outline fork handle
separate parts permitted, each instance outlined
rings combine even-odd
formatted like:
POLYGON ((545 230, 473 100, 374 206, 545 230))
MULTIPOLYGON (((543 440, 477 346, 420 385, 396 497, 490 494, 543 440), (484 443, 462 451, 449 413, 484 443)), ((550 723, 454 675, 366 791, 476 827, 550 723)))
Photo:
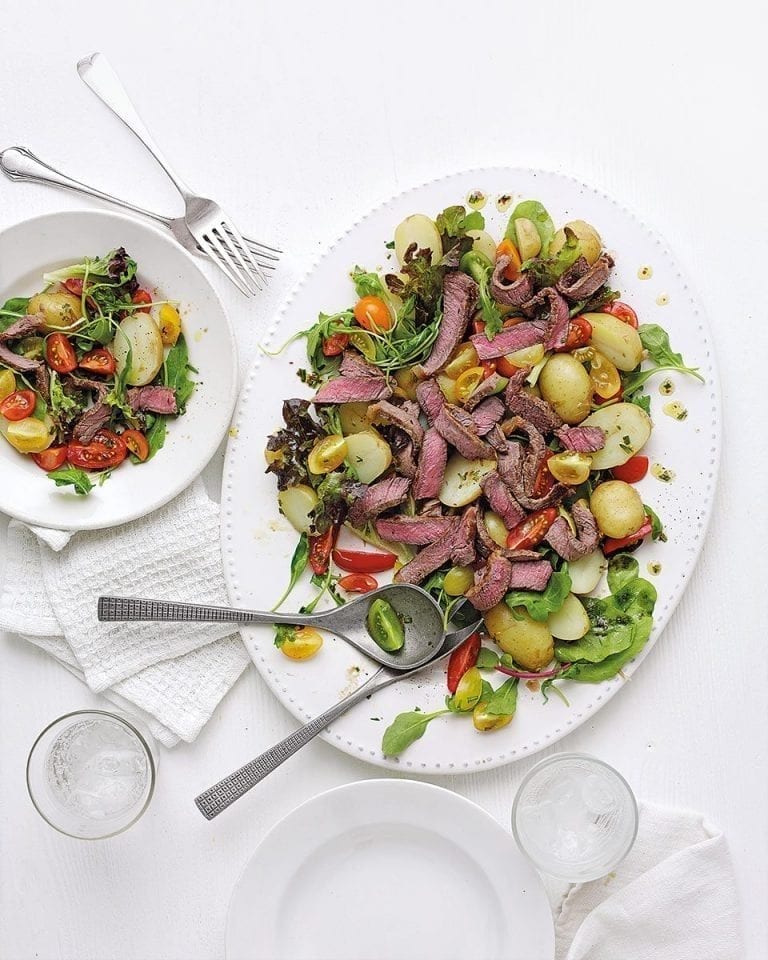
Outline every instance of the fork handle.
POLYGON ((398 679, 397 675, 387 677, 382 681, 374 683, 385 671, 381 668, 353 693, 307 723, 251 761, 206 790, 195 798, 195 804, 206 819, 212 820, 264 779, 335 720, 357 703, 398 679))
POLYGON ((104 55, 98 52, 77 62, 78 73, 83 81, 110 110, 130 129, 151 153, 177 188, 183 197, 192 196, 192 191, 171 167, 169 162, 149 132, 132 103, 122 83, 104 55))

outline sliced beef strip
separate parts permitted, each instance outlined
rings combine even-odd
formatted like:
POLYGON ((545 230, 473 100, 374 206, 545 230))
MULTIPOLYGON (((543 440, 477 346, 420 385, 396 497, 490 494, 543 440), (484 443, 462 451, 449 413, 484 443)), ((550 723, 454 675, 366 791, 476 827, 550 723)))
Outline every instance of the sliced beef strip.
POLYGON ((510 379, 505 390, 505 402, 508 409, 513 413, 531 423, 545 435, 563 426, 563 421, 546 400, 526 394, 522 388, 523 383, 529 372, 527 368, 523 368, 520 372, 510 379))
POLYGON ((499 552, 512 562, 520 562, 540 559, 540 554, 536 551, 520 549, 512 549, 500 546, 493 540, 488 532, 483 515, 478 517, 476 528, 476 541, 478 554, 483 557, 487 557, 494 552, 499 552))
POLYGON ((509 442, 507 453, 500 457, 498 463, 498 473, 509 487, 515 499, 521 506, 530 511, 539 510, 560 502, 568 494, 568 487, 556 483, 548 493, 540 497, 535 497, 532 492, 541 465, 546 455, 547 448, 541 433, 531 424, 519 419, 514 421, 515 429, 525 432, 529 439, 528 451, 524 451, 520 443, 509 442))
POLYGON ((430 377, 445 365, 453 351, 463 339, 477 299, 478 289, 474 280, 463 272, 452 271, 445 274, 443 282, 443 316, 438 335, 434 343, 429 357, 414 370, 420 378, 430 377))
POLYGON ((477 520, 477 507, 469 507, 464 512, 452 532, 427 546, 418 553, 416 557, 395 574, 395 581, 405 583, 418 584, 436 570, 448 562, 465 565, 473 563, 476 556, 474 544, 477 520))
POLYGON ((4 331, 0 332, 0 343, 7 342, 24 338, 38 332, 45 325, 45 319, 42 315, 36 314, 31 314, 22 317, 16 320, 8 327, 4 331))
POLYGON ((475 582, 465 594, 466 598, 477 610, 484 611, 488 610, 500 603, 509 588, 513 565, 498 551, 491 554, 482 568, 475 573, 475 582))
POLYGON ((502 519, 506 527, 510 529, 521 523, 526 518, 526 512, 515 499, 509 486, 495 471, 484 478, 481 485, 485 496, 491 507, 502 519))
POLYGON ((37 390, 47 403, 50 399, 50 376, 48 368, 45 364, 41 364, 36 370, 34 375, 35 379, 35 385, 37 390))
POLYGON ((407 497, 411 482, 408 478, 393 476, 377 482, 367 487, 364 492, 352 505, 349 512, 349 519, 352 525, 359 528, 364 527, 366 523, 385 511, 402 503, 407 497))
POLYGON ((475 541, 477 527, 478 509, 475 504, 466 508, 463 512, 458 526, 453 538, 453 547, 451 557, 451 561, 457 564, 468 565, 476 560, 475 541))
POLYGON ((3 343, 0 342, 0 364, 4 365, 20 373, 32 373, 38 370, 44 363, 40 360, 27 358, 15 353, 3 343))
POLYGON ((525 321, 503 329, 490 341, 484 333, 474 334, 471 339, 480 360, 493 359, 536 344, 544 343, 547 337, 547 329, 545 325, 532 321, 525 321))
POLYGON ((511 258, 503 254, 496 260, 490 282, 490 291, 492 296, 498 303, 510 306, 520 306, 532 296, 534 291, 533 278, 529 273, 523 273, 514 281, 510 282, 502 275, 511 262, 511 258))
POLYGON ((578 534, 575 538, 565 517, 558 517, 548 531, 545 538, 547 542, 562 558, 568 561, 575 560, 593 553, 597 548, 599 541, 599 533, 596 521, 590 510, 584 505, 577 502, 573 504, 571 511, 578 534))
POLYGON ((508 589, 517 590, 526 590, 541 591, 545 590, 553 573, 553 569, 549 561, 545 559, 511 564, 512 570, 508 589))
POLYGON ((73 429, 73 438, 76 442, 84 444, 90 443, 96 434, 109 420, 113 409, 102 401, 107 392, 106 387, 102 386, 98 399, 82 416, 75 425, 73 429))
POLYGON ((547 350, 557 349, 564 346, 567 338, 569 323, 569 305, 555 287, 545 287, 523 305, 522 309, 529 316, 534 315, 542 305, 548 304, 548 320, 544 342, 547 350))
POLYGON ((417 401, 431 426, 445 403, 445 398, 439 385, 435 380, 425 380, 416 387, 417 401))
POLYGON ((423 441, 424 431, 418 418, 419 406, 411 401, 406 401, 399 406, 386 399, 373 404, 368 408, 367 415, 368 420, 374 424, 395 426, 407 434, 411 439, 417 450, 423 441))
POLYGON ((387 399, 392 396, 392 391, 382 371, 377 367, 367 362, 356 350, 346 350, 343 355, 340 370, 341 376, 330 380, 319 389, 314 398, 315 403, 370 402, 387 399))
POLYGON ((73 387, 79 390, 85 390, 100 393, 106 386, 105 382, 79 376, 73 373, 67 375, 67 382, 73 387))
POLYGON ((492 396, 487 398, 478 406, 473 411, 471 416, 476 430, 479 436, 484 437, 500 422, 504 415, 505 410, 503 402, 500 397, 492 396))
POLYGON ((602 254, 590 267, 584 258, 580 257, 556 284, 558 291, 571 302, 575 302, 586 299, 593 295, 607 280, 614 263, 613 259, 607 254, 602 254))
POLYGON ((378 519, 375 524, 377 532, 382 539, 414 545, 427 545, 455 532, 459 522, 456 517, 428 516, 395 516, 378 519))
POLYGON ((491 375, 485 378, 464 403, 464 408, 470 412, 485 399, 491 396, 502 392, 501 388, 504 383, 504 378, 494 371, 491 375))
POLYGON ((448 452, 447 441, 431 426, 426 432, 420 453, 415 481, 413 487, 413 495, 417 500, 438 497, 446 467, 448 452))
POLYGON ((463 456, 469 460, 487 459, 493 456, 493 449, 478 436, 472 417, 464 411, 452 404, 445 404, 435 419, 434 427, 447 442, 455 447, 463 456))
POLYGON ((507 440, 500 425, 496 424, 485 437, 486 440, 495 451, 500 454, 506 453, 508 446, 507 440))
POLYGON ((164 386, 142 386, 144 387, 129 388, 126 393, 127 402, 134 412, 150 412, 165 415, 177 414, 177 405, 175 392, 172 388, 164 386))
POLYGON ((402 431, 392 427, 393 432, 397 434, 397 439, 390 445, 392 449, 393 461, 397 473, 402 476, 414 479, 417 473, 418 465, 413 441, 402 431))
POLYGON ((585 453, 596 452, 604 448, 606 439, 605 433, 600 427, 585 427, 581 426, 571 427, 565 426, 556 431, 556 435, 565 449, 585 453))

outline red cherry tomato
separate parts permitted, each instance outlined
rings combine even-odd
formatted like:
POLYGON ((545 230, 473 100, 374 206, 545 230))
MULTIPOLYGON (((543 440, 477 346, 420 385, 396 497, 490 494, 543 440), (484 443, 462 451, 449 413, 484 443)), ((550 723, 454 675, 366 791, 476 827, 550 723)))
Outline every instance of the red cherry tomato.
POLYGON ((58 373, 62 374, 74 371, 78 365, 76 354, 68 337, 62 333, 57 332, 50 335, 46 341, 46 359, 48 366, 58 373))
POLYGON ((57 447, 51 447, 37 454, 32 454, 32 458, 41 469, 47 472, 53 471, 61 467, 67 460, 67 446, 59 446, 57 447))
POLYGON ((344 333, 335 333, 324 340, 322 347, 323 354, 328 357, 336 356, 342 353, 349 343, 349 335, 344 333))
POLYGON ((496 359, 496 371, 503 376, 507 377, 511 377, 518 373, 521 367, 515 365, 505 356, 496 359))
POLYGON ((132 303, 139 305, 151 305, 153 301, 151 296, 147 290, 140 288, 132 296, 132 303))
POLYGON ((34 391, 29 389, 24 389, 12 393, 4 399, 0 405, 0 413, 6 420, 14 422, 22 420, 33 414, 36 404, 36 395, 34 391))
POLYGON ((338 585, 347 592, 354 593, 365 593, 375 589, 379 586, 375 578, 367 574, 349 574, 338 580, 338 585))
POLYGON ((127 446, 121 437, 109 430, 103 429, 98 432, 90 443, 86 444, 71 442, 67 448, 67 459, 75 467, 88 470, 100 470, 113 468, 121 464, 127 455, 127 446))
POLYGON ((357 551, 342 549, 334 549, 333 554, 334 563, 341 569, 356 573, 378 573, 392 568, 397 558, 393 553, 357 551))
POLYGON ((483 360, 478 363, 483 368, 483 375, 482 379, 484 380, 491 376, 497 370, 497 364, 496 360, 483 360))
POLYGON ((77 365, 82 369, 93 373, 105 375, 105 376, 114 374, 116 370, 116 361, 114 356, 105 348, 98 348, 87 353, 82 357, 77 365))
POLYGON ((646 516, 642 525, 638 530, 626 537, 622 538, 607 538, 603 540, 602 549, 604 555, 609 556, 627 548, 640 542, 652 532, 652 522, 650 517, 646 516))
POLYGON ((558 510, 552 506, 531 514, 523 521, 509 532, 506 543, 508 549, 530 549, 541 542, 552 524, 558 516, 558 510))
POLYGON ((327 573, 329 566, 329 560, 338 531, 337 527, 331 526, 325 533, 309 537, 309 563, 314 573, 320 575, 327 573))
POLYGON ((447 686, 450 693, 454 694, 463 675, 476 664, 481 646, 480 632, 475 632, 451 653, 448 663, 447 672, 447 686))
POLYGON ((129 452, 135 456, 142 462, 146 461, 150 452, 149 444, 144 434, 137 430, 133 429, 127 429, 120 435, 129 452))
POLYGON ((566 341, 563 347, 557 349, 555 352, 569 352, 573 350, 587 345, 592 337, 592 326, 586 318, 581 316, 577 316, 570 321, 566 341))
POLYGON ((618 466, 612 468, 611 472, 614 478, 629 483, 636 483, 643 479, 647 474, 649 465, 649 458, 642 455, 636 455, 629 459, 625 464, 618 466))
POLYGON ((621 301, 617 300, 605 305, 600 312, 612 314, 635 329, 637 329, 639 324, 637 315, 633 308, 621 301))
POLYGON ((84 286, 83 279, 79 278, 70 278, 64 281, 63 280, 63 285, 68 292, 76 296, 81 297, 83 293, 83 288, 84 286))
POLYGON ((547 465, 550 458, 554 455, 554 451, 548 451, 539 468, 532 488, 532 496, 537 497, 542 497, 549 493, 554 487, 556 482, 549 470, 547 465))

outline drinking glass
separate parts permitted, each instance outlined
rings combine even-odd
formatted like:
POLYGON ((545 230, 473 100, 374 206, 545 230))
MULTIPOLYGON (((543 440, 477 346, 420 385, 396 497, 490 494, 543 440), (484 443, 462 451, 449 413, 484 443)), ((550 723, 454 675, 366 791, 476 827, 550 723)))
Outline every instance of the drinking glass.
POLYGON ((103 839, 120 833, 137 821, 147 808, 154 791, 157 762, 156 749, 152 737, 139 721, 119 714, 100 710, 84 710, 63 715, 45 728, 32 746, 27 763, 27 787, 35 808, 52 827, 69 836, 85 839, 103 839))
POLYGON ((613 768, 597 758, 582 753, 567 753, 550 756, 536 764, 523 779, 514 801, 512 813, 512 829, 518 845, 539 870, 554 877, 571 882, 586 882, 607 875, 627 855, 635 840, 638 823, 637 805, 632 791, 625 779, 613 768))

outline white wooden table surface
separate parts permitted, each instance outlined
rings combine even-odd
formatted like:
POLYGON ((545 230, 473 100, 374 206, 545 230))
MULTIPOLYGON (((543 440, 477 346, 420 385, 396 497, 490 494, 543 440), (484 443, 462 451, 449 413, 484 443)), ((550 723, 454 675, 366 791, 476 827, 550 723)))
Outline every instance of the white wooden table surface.
MULTIPOLYGON (((98 48, 109 55, 151 129, 189 181, 219 199, 251 235, 276 241, 288 252, 268 295, 252 306, 218 282, 238 332, 243 370, 277 305, 324 247, 375 203, 401 189, 443 173, 481 165, 536 165, 578 175, 615 195, 662 230, 701 294, 711 319, 723 384, 725 449, 715 514, 701 561, 663 638, 631 683, 594 718, 556 746, 593 752, 622 770, 642 798, 701 809, 725 830, 731 844, 743 905, 749 958, 765 958, 768 836, 766 691, 768 676, 764 626, 766 429, 758 399, 765 392, 767 218, 764 12, 745 0, 721 6, 648 0, 643 4, 458 2, 322 3, 204 2, 56 3, 31 0, 4 5, 0 100, 0 146, 23 143, 76 176, 165 211, 179 210, 178 199, 151 160, 78 80, 74 61, 98 48)), ((48 721, 66 711, 101 703, 64 670, 15 636, 0 637, 0 953, 8 960, 211 960, 222 957, 226 905, 239 872, 266 831, 297 804, 331 786, 378 775, 377 771, 317 741, 214 824, 203 821, 191 801, 200 789, 287 733, 294 725, 252 669, 247 671, 195 744, 162 753, 157 794, 147 815, 128 834, 91 844, 59 836, 37 817, 24 791, 24 764, 31 741, 48 721)), ((516 786, 532 760, 502 769, 436 781, 480 803, 506 826, 516 786)), ((86 205, 66 194, 0 180, 0 227, 38 213, 86 205)), ((217 489, 220 456, 205 474, 217 489)))

